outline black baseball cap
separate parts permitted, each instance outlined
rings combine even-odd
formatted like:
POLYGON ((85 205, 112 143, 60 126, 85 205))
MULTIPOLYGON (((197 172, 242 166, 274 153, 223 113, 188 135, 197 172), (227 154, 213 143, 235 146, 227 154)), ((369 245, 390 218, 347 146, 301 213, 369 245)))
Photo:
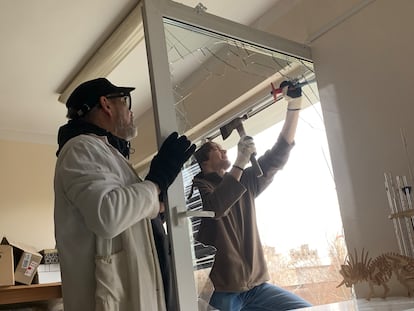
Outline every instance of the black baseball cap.
POLYGON ((72 119, 84 116, 88 112, 99 103, 99 98, 106 95, 113 94, 128 95, 131 91, 135 90, 135 87, 122 87, 114 85, 110 81, 105 78, 98 78, 84 82, 78 86, 74 90, 69 97, 66 103, 66 107, 68 108, 68 112, 67 116, 72 119))

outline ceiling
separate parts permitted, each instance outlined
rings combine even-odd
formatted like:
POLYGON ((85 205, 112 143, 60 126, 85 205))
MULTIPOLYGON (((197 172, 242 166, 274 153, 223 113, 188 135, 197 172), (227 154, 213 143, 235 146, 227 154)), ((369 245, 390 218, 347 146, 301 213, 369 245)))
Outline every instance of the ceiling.
MULTIPOLYGON (((136 5, 138 1, 118 0, 61 1, 51 0, 1 0, 0 5, 0 28, 2 43, 0 54, 2 77, 0 85, 1 96, 0 115, 0 139, 45 144, 56 144, 56 136, 58 127, 66 122, 66 108, 57 99, 64 88, 90 57, 136 5)), ((114 84, 138 87, 133 98, 135 115, 141 114, 150 103, 150 90, 146 58, 145 47, 142 42, 119 66, 107 76, 114 84)), ((207 12, 244 24, 249 25, 275 5, 287 0, 262 0, 254 2, 247 0, 206 0, 201 3, 207 8, 207 12)), ((180 2, 194 8, 200 1, 186 0, 180 2)))

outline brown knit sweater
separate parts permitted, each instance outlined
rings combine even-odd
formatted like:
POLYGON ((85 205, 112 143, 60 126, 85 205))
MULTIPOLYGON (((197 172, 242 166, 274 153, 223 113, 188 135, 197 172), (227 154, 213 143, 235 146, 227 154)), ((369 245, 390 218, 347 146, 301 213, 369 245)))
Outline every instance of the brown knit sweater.
POLYGON ((203 210, 216 212, 216 218, 203 218, 200 227, 197 238, 201 243, 214 246, 217 250, 214 264, 210 273, 210 277, 214 285, 216 291, 229 292, 239 292, 248 290, 267 281, 269 277, 256 222, 255 199, 272 181, 276 172, 284 166, 288 159, 290 151, 295 144, 290 145, 280 136, 275 145, 258 159, 264 173, 262 177, 257 178, 251 168, 245 169, 239 183, 231 174, 226 174, 222 177, 215 173, 206 174, 200 173, 193 179, 193 185, 199 189, 203 204, 203 210))

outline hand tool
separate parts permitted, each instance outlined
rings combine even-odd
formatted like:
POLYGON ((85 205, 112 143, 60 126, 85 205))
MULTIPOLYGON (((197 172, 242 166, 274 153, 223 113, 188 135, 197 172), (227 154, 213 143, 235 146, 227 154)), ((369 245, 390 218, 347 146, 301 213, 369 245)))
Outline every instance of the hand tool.
MULTIPOLYGON (((238 117, 234 119, 227 124, 221 127, 220 130, 223 140, 224 140, 229 137, 233 130, 236 129, 240 137, 245 136, 246 136, 246 133, 242 122, 248 118, 246 114, 241 117, 238 117)), ((256 153, 255 153, 251 155, 250 160, 253 169, 257 177, 263 176, 263 172, 256 158, 256 153)))
MULTIPOLYGON (((289 81, 292 82, 293 86, 289 88, 296 88, 301 87, 307 85, 316 81, 315 79, 307 80, 309 81, 300 82, 296 79, 291 80, 289 81)), ((271 83, 272 89, 272 90, 270 93, 275 96, 282 93, 282 88, 275 88, 273 83, 271 83)))

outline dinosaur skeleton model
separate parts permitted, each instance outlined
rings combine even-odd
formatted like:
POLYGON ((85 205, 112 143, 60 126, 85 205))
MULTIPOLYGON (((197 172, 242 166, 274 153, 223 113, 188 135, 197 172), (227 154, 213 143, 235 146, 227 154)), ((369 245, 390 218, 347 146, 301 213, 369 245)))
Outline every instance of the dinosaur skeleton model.
POLYGON ((349 255, 344 265, 341 265, 340 273, 344 279, 337 287, 339 287, 345 284, 346 287, 351 287, 357 283, 368 282, 370 291, 366 299, 369 300, 374 296, 374 286, 382 286, 384 290, 382 298, 386 298, 390 290, 387 283, 394 274, 399 282, 407 289, 408 295, 410 298, 414 293, 414 258, 394 253, 385 253, 373 259, 368 257, 368 252, 363 251, 362 249, 360 261, 358 258, 357 252, 355 249, 355 256, 349 255))

